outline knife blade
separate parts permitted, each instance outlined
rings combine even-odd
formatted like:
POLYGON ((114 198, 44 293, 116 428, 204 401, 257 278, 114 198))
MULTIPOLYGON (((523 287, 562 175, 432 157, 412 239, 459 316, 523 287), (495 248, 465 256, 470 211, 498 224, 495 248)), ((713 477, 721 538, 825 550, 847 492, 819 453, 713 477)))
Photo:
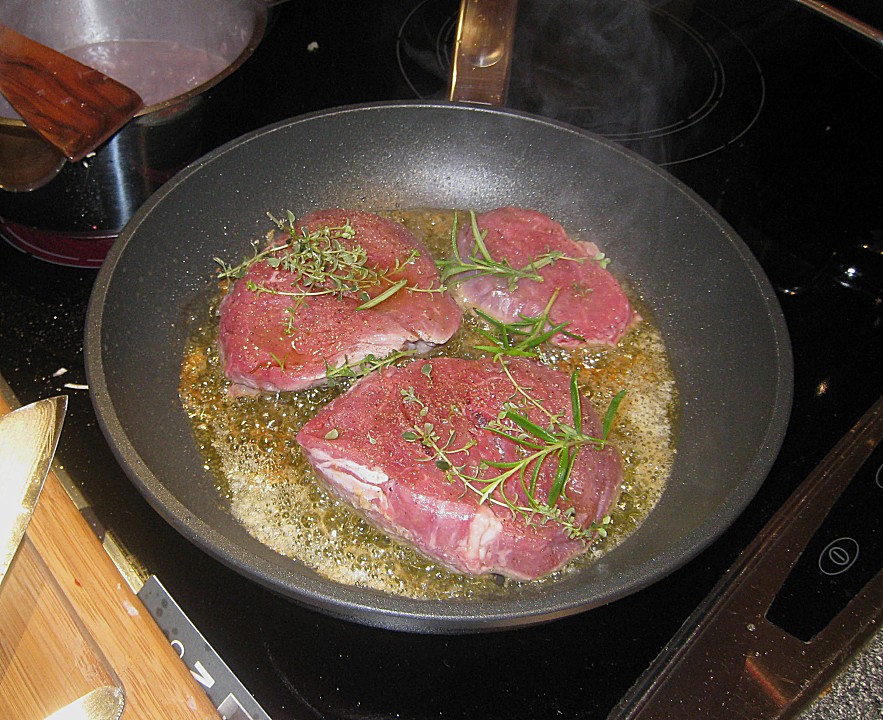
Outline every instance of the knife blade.
POLYGON ((0 417, 0 582, 1 586, 23 538, 55 453, 67 406, 67 396, 56 396, 41 400, 20 408, 0 417))
POLYGON ((125 705, 125 695, 121 687, 107 685, 96 688, 46 717, 45 720, 119 720, 125 705))

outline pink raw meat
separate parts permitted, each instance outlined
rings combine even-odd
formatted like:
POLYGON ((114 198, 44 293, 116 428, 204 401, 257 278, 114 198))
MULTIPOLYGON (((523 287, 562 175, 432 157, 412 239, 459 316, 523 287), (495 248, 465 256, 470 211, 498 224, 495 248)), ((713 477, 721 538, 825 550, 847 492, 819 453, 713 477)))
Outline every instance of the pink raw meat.
MULTIPOLYGON (((222 300, 220 312, 219 347, 227 378, 236 385, 263 391, 298 390, 326 383, 327 368, 360 361, 370 355, 380 358, 399 350, 410 348, 421 350, 446 342, 458 328, 463 313, 446 292, 417 292, 405 288, 370 309, 357 309, 365 300, 355 294, 311 296, 296 302, 290 292, 306 290, 293 273, 262 261, 255 263, 222 300), (279 292, 255 292, 256 285, 279 292)), ((401 224, 369 213, 338 208, 309 213, 298 225, 311 231, 323 227, 342 227, 347 221, 355 230, 353 241, 367 251, 368 265, 385 271, 404 261, 415 248, 419 254, 416 260, 389 275, 392 281, 407 279, 409 287, 428 289, 439 287, 438 273, 426 248, 401 224)), ((370 289, 369 294, 375 298, 391 285, 387 283, 370 289)))
MULTIPOLYGON (((523 451, 513 442, 485 429, 511 399, 534 423, 548 428, 549 420, 540 409, 520 407, 526 403, 500 365, 489 360, 435 358, 371 373, 329 404, 304 426, 296 437, 313 467, 334 491, 382 530, 416 547, 423 554, 456 571, 474 575, 495 573, 526 581, 550 574, 586 549, 585 540, 571 538, 564 527, 555 521, 527 523, 527 517, 490 502, 480 503, 478 493, 466 488, 461 478, 448 476, 433 451, 407 435, 411 428, 431 423, 442 444, 447 441, 450 461, 486 478, 500 471, 477 468, 482 460, 500 461, 517 459, 523 451)), ((584 527, 604 517, 617 497, 623 474, 618 451, 608 443, 603 449, 587 444, 578 451, 564 494, 556 503, 563 510, 573 509, 575 522, 584 527)), ((568 374, 525 360, 512 360, 508 366, 515 381, 550 412, 560 413, 564 422, 572 423, 568 374)), ((551 459, 542 464, 535 498, 545 503, 557 466, 551 459)), ((584 431, 597 435, 601 424, 587 400, 583 399, 584 431)), ((526 497, 514 476, 504 485, 508 497, 526 497)))
MULTIPOLYGON (((535 318, 541 315, 556 290, 558 294, 548 316, 554 325, 567 321, 566 331, 582 337, 582 341, 560 333, 552 338, 553 344, 569 348, 590 345, 615 345, 629 328, 636 316, 625 293, 615 278, 596 261, 600 251, 594 243, 575 241, 568 237, 561 225, 542 213, 530 209, 504 207, 479 215, 477 219, 479 229, 486 234, 484 241, 492 258, 498 262, 507 261, 512 267, 521 269, 551 251, 560 251, 565 257, 538 269, 543 280, 520 279, 512 291, 506 279, 485 275, 472 275, 452 288, 452 292, 461 304, 478 308, 497 320, 510 324, 522 318, 535 318)), ((471 224, 467 222, 458 235, 458 251, 465 260, 473 251, 475 241, 471 224)))

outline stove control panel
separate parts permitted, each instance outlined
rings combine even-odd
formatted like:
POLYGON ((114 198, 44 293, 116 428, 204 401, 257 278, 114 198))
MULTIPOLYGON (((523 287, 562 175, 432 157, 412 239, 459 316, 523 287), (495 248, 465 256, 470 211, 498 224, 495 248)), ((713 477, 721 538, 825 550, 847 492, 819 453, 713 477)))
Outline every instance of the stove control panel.
POLYGON ((878 437, 875 449, 860 468, 808 544, 767 612, 767 619, 801 640, 808 641, 825 627, 880 570, 883 565, 883 445, 878 437))

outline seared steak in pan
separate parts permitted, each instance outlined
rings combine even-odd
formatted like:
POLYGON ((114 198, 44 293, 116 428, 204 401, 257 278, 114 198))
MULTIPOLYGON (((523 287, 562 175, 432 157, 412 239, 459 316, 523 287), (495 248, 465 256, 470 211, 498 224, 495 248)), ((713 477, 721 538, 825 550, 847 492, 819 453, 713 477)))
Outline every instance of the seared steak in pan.
MULTIPOLYGON (((615 278, 606 268, 607 261, 594 243, 570 239, 561 225, 542 213, 526 208, 504 207, 477 216, 477 226, 487 250, 493 259, 519 269, 535 267, 537 279, 523 277, 512 283, 507 279, 489 275, 475 274, 453 286, 452 291, 461 304, 478 308, 499 321, 513 323, 524 317, 539 318, 546 309, 552 326, 567 322, 566 333, 559 333, 552 338, 551 343, 570 348, 591 345, 615 345, 630 327, 636 316, 626 295, 615 278)), ((468 221, 461 228, 456 241, 462 258, 477 257, 475 231, 468 221)))
MULTIPOLYGON (((618 451, 610 445, 585 444, 576 453, 568 480, 551 511, 530 511, 531 499, 540 507, 545 506, 556 476, 557 456, 549 455, 536 473, 536 487, 527 492, 518 473, 514 473, 482 501, 481 491, 490 487, 488 481, 504 472, 499 463, 524 461, 531 451, 491 428, 518 435, 519 428, 503 416, 508 407, 542 428, 574 425, 570 377, 563 372, 528 361, 513 360, 506 366, 487 360, 435 358, 372 373, 328 405, 303 427, 297 438, 311 464, 331 489, 358 509, 371 522, 449 568, 474 575, 494 573, 526 581, 551 573, 585 550, 593 532, 593 522, 601 522, 618 495, 622 474, 618 451)), ((582 398, 582 432, 598 437, 602 426, 588 401, 582 398)), ((535 463, 528 463, 525 479, 529 483, 535 463)))
POLYGON ((291 247, 289 237, 275 237, 271 245, 280 249, 253 263, 220 303, 219 345, 226 375, 236 385, 263 391, 298 390, 325 383, 327 369, 360 361, 371 355, 379 358, 405 348, 423 349, 446 342, 456 332, 463 314, 451 297, 440 289, 438 273, 426 247, 403 225, 367 212, 335 209, 313 212, 300 220, 305 235, 318 232, 309 254, 298 246, 291 247), (345 255, 347 251, 364 252, 364 258, 354 261, 345 255), (389 291, 396 292, 374 305, 369 304, 389 291), (297 252, 297 261, 286 262, 297 252))

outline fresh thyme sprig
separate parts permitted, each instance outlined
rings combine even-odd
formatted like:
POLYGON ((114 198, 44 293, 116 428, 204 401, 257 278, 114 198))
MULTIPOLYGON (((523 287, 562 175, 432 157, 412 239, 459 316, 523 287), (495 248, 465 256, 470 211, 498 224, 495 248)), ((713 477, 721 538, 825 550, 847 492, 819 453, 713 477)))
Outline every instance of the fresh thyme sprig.
POLYGON ((288 239, 280 243, 271 243, 261 251, 254 242, 252 255, 238 265, 232 266, 218 258, 214 259, 220 266, 219 277, 223 279, 238 279, 243 277, 255 263, 264 262, 271 267, 291 272, 293 290, 289 291, 249 281, 248 288, 252 291, 302 298, 333 295, 340 298, 348 294, 357 295, 363 302, 356 308, 362 310, 372 308, 404 289, 423 292, 440 292, 442 288, 420 288, 408 285, 408 280, 392 278, 406 266, 415 262, 420 253, 415 249, 402 259, 397 259, 393 267, 382 269, 370 266, 366 250, 355 241, 356 231, 348 222, 340 226, 324 226, 312 231, 297 227, 295 215, 288 211, 285 221, 269 216, 288 239), (389 286, 372 298, 369 290, 385 284, 389 286))
MULTIPOLYGON (((420 444, 430 452, 430 459, 452 481, 461 481, 466 490, 478 495, 479 503, 489 503, 504 506, 530 524, 539 518, 541 523, 552 521, 562 526, 572 539, 590 540, 595 534, 606 536, 610 518, 606 517, 585 527, 576 523, 574 508, 564 509, 557 504, 559 498, 566 497, 565 491, 578 452, 587 446, 601 450, 605 448, 615 415, 626 391, 621 391, 612 399, 604 416, 600 437, 589 435, 583 430, 583 414, 577 376, 576 372, 571 376, 570 391, 573 421, 570 425, 560 417, 544 409, 550 420, 548 427, 542 427, 532 421, 512 403, 506 403, 499 417, 485 426, 486 430, 514 443, 521 449, 523 456, 515 461, 499 461, 480 459, 475 469, 470 469, 465 463, 469 450, 477 444, 472 439, 459 446, 455 431, 450 429, 446 438, 441 436, 433 423, 426 421, 418 422, 402 434, 405 440, 420 444), (556 463, 555 477, 544 502, 537 493, 541 469, 548 462, 556 463), (506 483, 516 477, 526 502, 506 494, 506 483)), ((415 393, 413 387, 402 391, 404 402, 417 404, 420 408, 418 415, 425 419, 429 409, 415 393)))
POLYGON ((352 240, 355 236, 355 230, 348 222, 341 226, 324 226, 308 233, 305 228, 297 228, 295 215, 288 210, 286 220, 280 220, 269 214, 270 218, 280 231, 287 235, 288 239, 280 243, 271 242, 261 251, 257 242, 252 242, 252 255, 233 267, 218 257, 214 259, 220 266, 219 276, 223 279, 237 279, 243 277, 254 264, 264 261, 272 267, 285 269, 302 275, 308 280, 328 280, 326 266, 343 268, 344 270, 355 269, 361 274, 368 255, 359 245, 344 246, 341 240, 352 240))
POLYGON ((485 242, 486 233, 479 229, 475 212, 470 210, 470 220, 474 246, 469 255, 465 259, 461 256, 457 242, 458 226, 456 212, 452 223, 451 236, 452 256, 436 261, 442 284, 448 287, 458 284, 473 276, 495 276, 506 280, 510 291, 514 291, 517 287, 519 280, 526 279, 542 282, 543 278, 538 270, 561 259, 583 262, 583 258, 570 258, 560 251, 550 251, 540 255, 522 268, 515 268, 506 260, 497 260, 492 257, 485 242))
POLYGON ((402 359, 416 355, 417 350, 403 350, 394 352, 380 359, 371 353, 359 361, 351 363, 347 360, 339 366, 333 367, 326 364, 326 378, 331 386, 343 386, 375 371, 389 366, 402 359))
POLYGON ((479 308, 474 308, 473 313, 490 325, 490 330, 479 329, 475 330, 490 344, 473 346, 477 350, 493 353, 493 360, 498 361, 504 356, 534 358, 539 357, 539 348, 558 333, 581 342, 586 341, 582 336, 566 331, 569 321, 553 324, 550 318, 551 308, 560 292, 556 290, 538 317, 519 316, 519 320, 508 323, 493 318, 479 308))

